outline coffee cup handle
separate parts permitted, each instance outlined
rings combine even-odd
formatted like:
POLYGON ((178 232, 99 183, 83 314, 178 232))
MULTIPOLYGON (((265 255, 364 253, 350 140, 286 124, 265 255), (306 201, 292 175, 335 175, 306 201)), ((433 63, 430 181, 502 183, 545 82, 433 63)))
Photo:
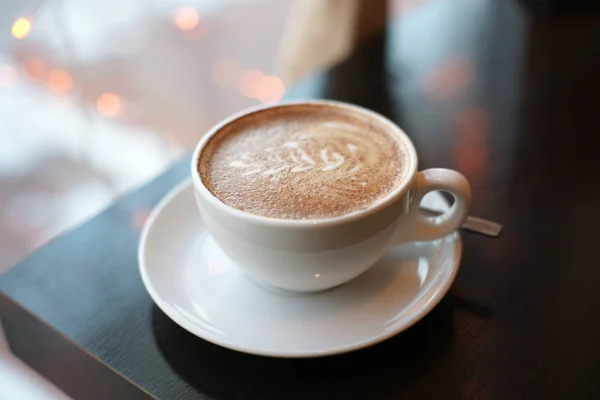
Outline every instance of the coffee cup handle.
POLYGON ((412 187, 412 194, 409 200, 408 212, 403 220, 399 223, 394 242, 398 244, 406 242, 434 240, 445 236, 458 229, 467 216, 471 205, 471 189, 469 183, 463 175, 453 170, 438 168, 418 172, 412 187), (448 211, 436 217, 425 217, 420 211, 420 204, 425 195, 432 191, 442 191, 449 192, 455 199, 454 203, 448 211))

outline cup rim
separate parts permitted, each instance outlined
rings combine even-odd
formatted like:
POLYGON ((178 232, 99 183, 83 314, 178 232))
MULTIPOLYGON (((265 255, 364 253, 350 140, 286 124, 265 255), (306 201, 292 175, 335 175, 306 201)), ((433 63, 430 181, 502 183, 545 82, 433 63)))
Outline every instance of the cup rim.
POLYGON ((376 213, 399 200, 409 188, 416 174, 418 161, 414 145, 410 139, 400 127, 388 118, 376 112, 363 107, 335 100, 290 100, 274 104, 253 106, 241 110, 222 120, 211 128, 202 138, 196 146, 191 159, 191 175, 195 190, 214 206, 246 222, 276 227, 292 227, 296 228, 309 227, 326 227, 338 225, 354 221, 376 213), (203 183, 198 170, 198 164, 202 151, 211 138, 217 134, 222 128, 239 119, 251 114, 268 109, 286 107, 300 106, 303 105, 319 105, 339 108, 359 113, 378 120, 385 125, 389 126, 390 132, 394 132, 405 147, 409 155, 405 179, 387 195, 368 208, 333 217, 313 219, 288 219, 263 216, 239 210, 225 203, 214 195, 203 183))

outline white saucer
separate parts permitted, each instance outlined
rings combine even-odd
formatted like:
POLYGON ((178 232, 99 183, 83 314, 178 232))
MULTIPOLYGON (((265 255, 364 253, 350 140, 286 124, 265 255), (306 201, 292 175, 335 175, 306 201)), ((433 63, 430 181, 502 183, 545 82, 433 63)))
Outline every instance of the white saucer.
MULTIPOLYGON (((151 214, 143 230, 138 253, 140 271, 145 286, 158 307, 180 326, 203 339, 224 347, 252 354, 281 357, 314 357, 342 353, 362 348, 382 341, 408 328, 426 315, 442 299, 457 274, 462 246, 459 234, 455 233, 441 240, 404 245, 390 249, 384 259, 360 277, 335 289, 315 294, 299 294, 266 290, 245 277, 205 232, 195 201, 191 181, 186 181, 175 188, 160 202, 151 214)), ((430 208, 444 209, 448 207, 440 194, 432 193, 424 200, 430 208)))

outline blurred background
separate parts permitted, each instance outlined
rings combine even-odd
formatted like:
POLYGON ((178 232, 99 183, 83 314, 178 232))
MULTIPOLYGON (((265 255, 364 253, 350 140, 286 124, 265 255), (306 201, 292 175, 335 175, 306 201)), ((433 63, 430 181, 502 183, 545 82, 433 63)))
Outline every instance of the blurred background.
MULTIPOLYGON (((274 71, 279 43, 292 2, 288 0, 0 0, 0 274, 55 236, 98 213, 117 197, 151 179, 192 148, 209 127, 230 113, 253 104, 279 101, 285 94, 284 84, 274 71)), ((9 353, 0 328, 0 399, 62 399, 67 397, 9 353)), ((141 210, 132 216, 131 224, 140 230, 149 210, 141 210)))
MULTIPOLYGON (((154 177, 195 145, 205 131, 228 114, 252 104, 277 102, 285 96, 287 87, 316 69, 325 68, 349 55, 360 40, 383 29, 385 19, 419 8, 429 2, 422 0, 326 0, 0 0, 0 191, 0 273, 59 233, 98 213, 116 197, 154 177), (361 14, 361 27, 355 20, 361 14)), ((130 222, 137 227, 142 227, 146 213, 141 210, 130 222)))
MULTIPOLYGON (((0 21, 0 273, 57 234, 98 213, 116 197, 152 178, 192 147, 209 127, 233 111, 260 102, 276 102, 284 96, 285 88, 281 79, 274 75, 275 58, 291 0, 47 0, 1 0, 0 21)), ((141 227, 144 217, 142 211, 131 223, 141 227)))

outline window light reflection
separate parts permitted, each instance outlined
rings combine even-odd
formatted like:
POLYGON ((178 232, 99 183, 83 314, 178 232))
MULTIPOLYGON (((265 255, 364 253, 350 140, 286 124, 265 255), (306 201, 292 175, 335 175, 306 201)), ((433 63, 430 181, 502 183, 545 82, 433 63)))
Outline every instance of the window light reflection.
POLYGON ((4 64, 6 65, 0 65, 0 86, 9 86, 14 83, 18 76, 18 74, 15 68, 9 65, 4 64))

